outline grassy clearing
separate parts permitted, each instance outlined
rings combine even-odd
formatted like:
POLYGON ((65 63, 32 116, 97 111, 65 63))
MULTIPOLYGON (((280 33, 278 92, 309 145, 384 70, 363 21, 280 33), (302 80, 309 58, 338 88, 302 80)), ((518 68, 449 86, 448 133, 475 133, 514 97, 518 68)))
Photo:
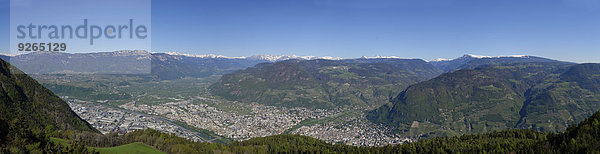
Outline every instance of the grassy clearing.
POLYGON ((105 148, 94 148, 102 154, 152 154, 164 154, 166 153, 155 149, 152 147, 142 143, 136 142, 137 143, 132 143, 119 146, 115 147, 105 148))
MULTIPOLYGON (((138 142, 134 142, 136 143, 132 143, 114 147, 102 148, 88 147, 89 150, 94 149, 102 154, 165 154, 165 153, 145 144, 138 142)), ((53 138, 53 137, 49 139, 53 142, 60 144, 64 146, 70 146, 70 145, 69 141, 63 139, 57 138, 53 138)))
POLYGON ((70 145, 69 142, 63 139, 51 137, 50 140, 52 142, 60 144, 63 146, 68 146, 70 145))

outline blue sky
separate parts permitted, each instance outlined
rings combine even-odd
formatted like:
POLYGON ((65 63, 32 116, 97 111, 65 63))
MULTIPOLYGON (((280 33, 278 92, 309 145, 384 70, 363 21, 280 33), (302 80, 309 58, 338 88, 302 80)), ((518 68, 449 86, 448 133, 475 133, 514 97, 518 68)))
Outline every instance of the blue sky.
MULTIPOLYGON (((9 46, 9 36, 10 24, 9 26, 10 19, 9 14, 10 16, 9 4, 9 0, 0 0, 0 51, 7 51, 10 49, 9 46)), ((1 53, 8 53, 6 52, 0 52, 1 53)))
MULTIPOLYGON (((396 56, 429 60, 437 58, 455 58, 467 53, 485 55, 506 55, 519 54, 532 55, 577 62, 600 62, 600 3, 593 0, 430 0, 265 0, 193 0, 189 1, 173 0, 152 0, 152 50, 156 52, 167 52, 171 51, 198 54, 219 54, 229 56, 247 56, 259 54, 287 54, 342 57, 349 58, 365 56, 396 56)), ((8 0, 0 0, 1 15, 0 36, 8 36, 8 0)), ((8 37, 2 37, 0 41, 0 50, 8 50, 8 37)))

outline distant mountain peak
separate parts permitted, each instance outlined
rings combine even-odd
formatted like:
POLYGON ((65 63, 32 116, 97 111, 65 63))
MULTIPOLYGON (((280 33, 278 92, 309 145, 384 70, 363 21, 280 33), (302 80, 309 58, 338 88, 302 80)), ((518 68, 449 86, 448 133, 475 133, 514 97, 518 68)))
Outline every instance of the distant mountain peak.
POLYGON ((526 58, 530 56, 525 55, 509 55, 493 56, 488 56, 478 55, 470 54, 466 54, 462 57, 480 58, 478 59, 485 58, 507 58, 511 57, 516 58, 526 58))
POLYGON ((529 58, 533 56, 523 55, 509 55, 491 56, 480 55, 470 54, 466 54, 461 57, 456 58, 452 59, 448 58, 439 58, 429 61, 432 62, 439 62, 450 61, 460 59, 476 59, 493 58, 529 58))
POLYGON ((167 52, 165 53, 169 55, 184 56, 188 57, 205 58, 216 58, 237 59, 247 59, 260 60, 264 60, 273 62, 287 60, 291 59, 310 60, 319 59, 336 60, 340 60, 344 58, 327 56, 322 57, 310 56, 285 55, 266 55, 268 54, 262 55, 255 55, 247 57, 230 57, 221 55, 211 54, 201 55, 172 52, 167 52))
POLYGON ((251 59, 265 60, 273 62, 287 60, 293 59, 308 60, 322 59, 331 60, 340 60, 344 58, 327 56, 322 57, 310 56, 306 56, 288 55, 254 55, 246 58, 251 59))
POLYGON ((432 62, 437 62, 446 61, 450 61, 454 59, 439 58, 438 58, 431 61, 432 62))
POLYGON ((18 54, 8 53, 0 52, 0 55, 3 56, 15 56, 18 54))
MULTIPOLYGON (((320 57, 314 56, 298 56, 294 54, 290 55, 272 55, 266 54, 254 55, 246 57, 230 57, 221 55, 209 54, 203 55, 189 54, 174 52, 167 52, 164 54, 173 55, 190 57, 207 58, 218 58, 239 59, 265 60, 267 61, 274 62, 288 60, 292 59, 307 60, 323 59, 328 60, 342 60, 346 58, 328 56, 324 56, 320 57)), ((395 56, 384 56, 376 55, 378 56, 371 57, 363 56, 358 59, 406 59, 408 58, 404 58, 395 56)))
POLYGON ((372 57, 363 56, 359 59, 405 59, 407 58, 403 58, 395 56, 382 56, 379 55, 372 57))
POLYGON ((169 55, 182 56, 190 57, 203 58, 218 58, 235 59, 242 59, 247 57, 230 57, 222 55, 210 54, 201 55, 193 54, 189 54, 174 52, 167 52, 165 53, 169 55))
POLYGON ((492 64, 507 63, 511 63, 534 62, 558 62, 560 61, 540 57, 525 55, 507 55, 493 56, 489 56, 470 54, 466 54, 457 58, 451 59, 439 58, 428 62, 445 72, 452 71, 459 69, 463 69, 467 68, 472 69, 479 66, 492 64))
POLYGON ((143 50, 117 50, 119 51, 99 52, 94 52, 90 53, 86 52, 81 53, 75 52, 67 52, 47 51, 40 51, 23 53, 11 54, 2 54, 2 55, 14 57, 16 56, 35 55, 73 55, 92 54, 110 55, 119 56, 133 56, 144 55, 148 55, 151 53, 150 52, 143 50))
MULTIPOLYGON (((115 51, 112 53, 121 54, 149 54, 149 52, 144 50, 118 50, 120 51, 115 51)), ((110 53, 109 51, 108 53, 110 53)))

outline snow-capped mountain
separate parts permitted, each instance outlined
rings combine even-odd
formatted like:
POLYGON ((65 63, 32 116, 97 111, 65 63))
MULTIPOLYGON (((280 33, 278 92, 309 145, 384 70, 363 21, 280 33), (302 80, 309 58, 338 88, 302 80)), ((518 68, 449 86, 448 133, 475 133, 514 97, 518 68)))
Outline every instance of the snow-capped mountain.
POLYGON ((437 62, 446 61, 450 61, 454 59, 439 58, 435 59, 428 62, 437 62))
POLYGON ((253 56, 247 57, 247 59, 264 60, 270 61, 273 62, 287 60, 291 59, 310 60, 319 59, 336 60, 340 60, 344 58, 336 57, 332 57, 328 56, 322 57, 310 56, 306 56, 288 55, 255 55, 253 56))
POLYGON ((247 57, 230 57, 221 55, 211 54, 201 55, 193 54, 189 54, 173 52, 167 52, 165 53, 169 55, 180 56, 192 57, 201 58, 215 58, 236 59, 241 59, 260 60, 264 60, 272 62, 274 62, 292 59, 309 60, 319 59, 336 60, 340 60, 344 58, 327 56, 322 57, 310 56, 285 55, 255 55, 247 57))
MULTIPOLYGON (((395 56, 380 56, 368 57, 364 56, 360 58, 350 59, 329 56, 325 57, 288 55, 257 55, 246 57, 231 57, 213 54, 200 55, 179 53, 175 52, 159 53, 151 53, 141 50, 122 50, 111 52, 83 53, 47 52, 34 52, 25 54, 11 55, 0 55, 0 59, 9 60, 14 65, 27 73, 56 74, 72 73, 77 74, 81 73, 102 74, 154 74, 163 79, 176 79, 186 77, 205 77, 215 75, 221 75, 254 66, 260 63, 271 62, 276 62, 293 59, 304 60, 326 59, 329 60, 341 60, 345 62, 373 62, 371 63, 399 60, 407 59, 395 56)), ((440 58, 432 61, 427 62, 442 71, 447 72, 467 68, 472 68, 484 65, 503 63, 532 62, 556 62, 556 60, 524 55, 492 56, 486 56, 468 54, 454 59, 444 59, 440 58)))
POLYGON ((493 56, 485 56, 479 55, 469 54, 467 54, 463 56, 466 56, 474 58, 510 58, 508 57, 517 58, 526 58, 529 56, 525 55, 509 55, 493 56))
MULTIPOLYGON (((458 58, 477 58, 479 59, 486 58, 520 58, 526 58, 530 56, 526 55, 510 55, 492 56, 476 55, 474 54, 466 54, 461 57, 458 58)), ((430 61, 431 62, 448 61, 459 59, 457 58, 453 59, 443 58, 438 58, 430 61)))
POLYGON ((201 55, 193 54, 189 54, 174 52, 167 52, 165 53, 169 55, 180 56, 192 57, 201 58, 219 58, 236 59, 243 59, 247 57, 229 57, 221 55, 211 54, 201 55))
POLYGON ((470 54, 466 54, 461 57, 456 58, 452 59, 439 58, 428 62, 429 63, 446 72, 455 70, 459 69, 470 68, 474 68, 480 66, 489 64, 504 63, 508 63, 531 62, 557 62, 559 61, 539 57, 524 55, 513 55, 491 56, 486 56, 470 54))
POLYGON ((372 57, 363 56, 359 59, 405 59, 407 58, 403 58, 395 56, 380 56, 379 55, 372 57))

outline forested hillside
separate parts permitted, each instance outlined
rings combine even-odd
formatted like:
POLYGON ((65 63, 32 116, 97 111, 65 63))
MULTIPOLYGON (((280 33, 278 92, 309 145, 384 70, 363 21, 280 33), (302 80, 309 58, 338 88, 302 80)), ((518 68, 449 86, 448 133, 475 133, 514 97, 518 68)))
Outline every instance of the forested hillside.
POLYGON ((556 132, 564 130, 568 125, 582 120, 600 108, 600 95, 594 91, 600 78, 598 64, 581 64, 577 65, 562 63, 516 63, 514 64, 495 65, 471 69, 461 70, 445 74, 433 79, 409 87, 393 100, 393 105, 386 105, 370 113, 368 117, 372 121, 385 124, 407 130, 403 134, 411 136, 438 136, 480 133, 511 128, 522 128, 556 132))
POLYGON ((39 151, 53 151, 62 148, 58 145, 55 145, 49 142, 47 134, 57 130, 69 130, 93 132, 98 132, 85 121, 78 117, 63 100, 56 96, 49 90, 45 88, 36 81, 1 59, 0 62, 0 116, 0 148, 5 152, 25 153, 39 151))
POLYGON ((409 85, 432 78, 438 75, 440 71, 424 61, 415 59, 365 59, 343 60, 319 60, 290 60, 274 63, 265 63, 243 70, 224 75, 219 81, 211 86, 211 93, 229 99, 244 102, 255 102, 269 105, 293 107, 324 108, 332 108, 348 106, 368 106, 375 107, 385 103, 409 85))

